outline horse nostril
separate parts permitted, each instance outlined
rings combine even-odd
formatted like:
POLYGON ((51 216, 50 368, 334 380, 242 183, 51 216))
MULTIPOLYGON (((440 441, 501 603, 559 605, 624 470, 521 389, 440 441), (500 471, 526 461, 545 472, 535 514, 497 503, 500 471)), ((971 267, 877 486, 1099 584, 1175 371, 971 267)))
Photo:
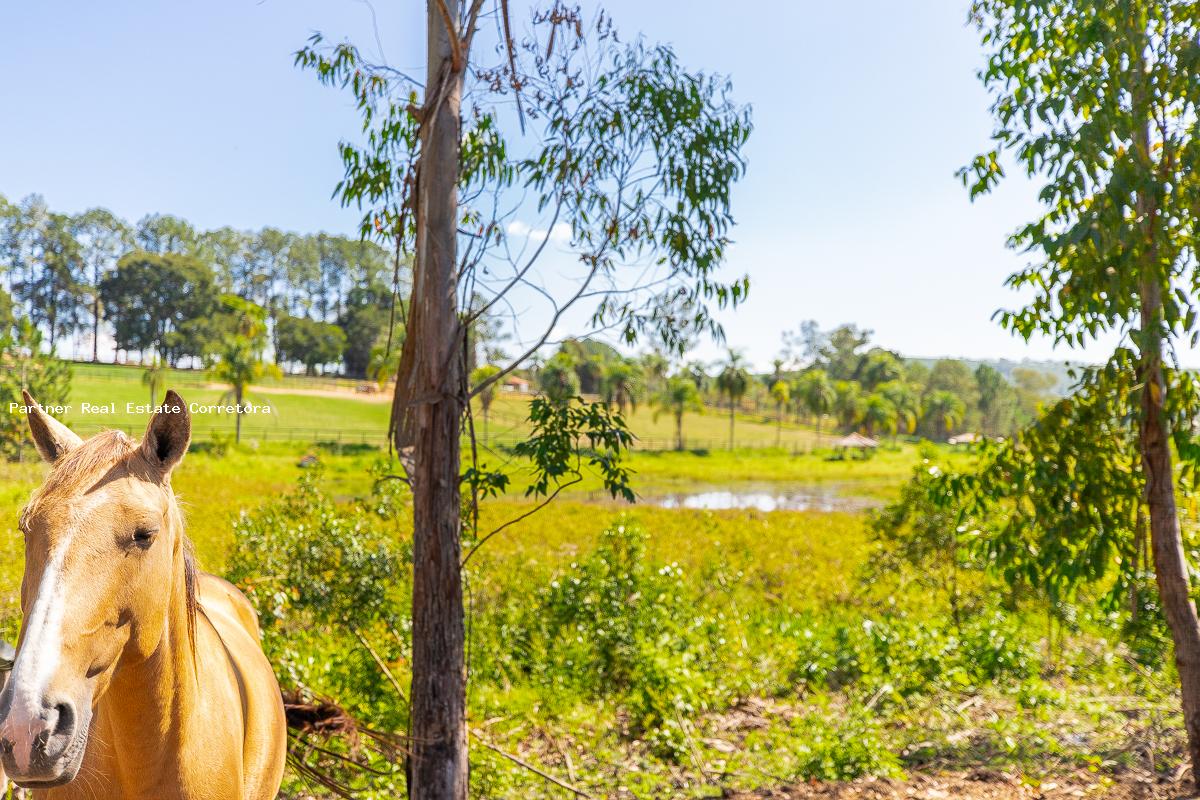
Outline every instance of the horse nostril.
POLYGON ((63 736, 72 732, 74 727, 75 714, 72 706, 67 703, 59 703, 54 707, 57 714, 57 722, 52 733, 57 736, 63 736))
POLYGON ((13 743, 7 739, 0 739, 0 754, 11 756, 13 753, 13 743))

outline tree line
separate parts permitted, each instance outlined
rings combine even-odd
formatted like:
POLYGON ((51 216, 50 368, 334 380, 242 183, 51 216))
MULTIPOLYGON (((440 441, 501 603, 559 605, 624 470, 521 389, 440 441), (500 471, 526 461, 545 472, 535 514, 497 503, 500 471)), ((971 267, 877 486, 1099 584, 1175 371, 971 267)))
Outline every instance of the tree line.
POLYGON ((730 443, 734 444, 738 411, 773 416, 781 427, 785 421, 810 424, 820 432, 861 432, 871 436, 913 435, 941 442, 959 432, 994 438, 1011 436, 1035 418, 1041 403, 1050 396, 1058 377, 1040 370, 1019 366, 1008 376, 989 364, 972 365, 957 359, 924 360, 907 358, 892 350, 870 344, 872 332, 848 323, 824 332, 813 322, 804 322, 796 332, 784 334, 784 349, 770 371, 755 373, 735 349, 716 363, 671 358, 655 350, 629 357, 603 341, 568 338, 546 359, 534 362, 530 369, 541 393, 554 402, 564 402, 581 394, 597 396, 623 414, 645 403, 675 420, 677 447, 685 447, 684 422, 686 413, 702 411, 706 406, 726 408, 730 417, 730 443))
POLYGON ((202 231, 180 217, 152 213, 131 224, 102 207, 73 215, 54 212, 38 194, 14 203, 0 195, 0 277, 9 303, 43 333, 52 351, 70 336, 90 340, 92 361, 101 360, 101 342, 112 341, 111 359, 159 360, 172 366, 196 366, 207 361, 237 331, 247 303, 261 310, 267 334, 261 354, 280 366, 309 373, 336 371, 354 377, 369 377, 385 371, 392 350, 403 335, 402 285, 408 282, 409 266, 379 244, 356 237, 288 232, 270 227, 248 232, 227 227, 202 231))

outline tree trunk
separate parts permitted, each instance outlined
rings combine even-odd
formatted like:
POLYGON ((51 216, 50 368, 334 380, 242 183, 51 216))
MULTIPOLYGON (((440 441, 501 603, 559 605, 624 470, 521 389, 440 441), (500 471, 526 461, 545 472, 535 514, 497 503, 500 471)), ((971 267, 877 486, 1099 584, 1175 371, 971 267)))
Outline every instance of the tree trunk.
POLYGON ((1151 547, 1159 595, 1173 639, 1177 669, 1179 674, 1188 752, 1195 781, 1200 784, 1200 620, 1190 594, 1188 570, 1176 505, 1168 425, 1164 409, 1166 390, 1162 366, 1162 311, 1161 288, 1155 276, 1144 275, 1141 288, 1141 334, 1140 359, 1142 391, 1139 445, 1146 482, 1146 499, 1149 511, 1151 547))
POLYGON ((240 387, 236 390, 235 399, 236 406, 235 411, 235 443, 240 445, 240 439, 242 419, 242 412, 241 407, 243 394, 240 387))
POLYGON ((734 436, 735 414, 735 407, 733 398, 731 396, 730 401, 729 437, 729 447, 731 451, 734 449, 734 436))
POLYGON ((416 194, 416 249, 408 334, 403 347, 393 406, 393 437, 413 485, 413 552, 411 734, 408 786, 412 800, 466 800, 468 787, 464 619, 460 563, 460 430, 465 388, 462 335, 457 306, 457 232, 460 112, 464 64, 453 64, 452 36, 435 5, 427 6, 428 69, 416 194))
POLYGON ((99 296, 94 297, 93 306, 93 344, 92 363, 98 363, 98 345, 100 321, 100 307, 99 296))

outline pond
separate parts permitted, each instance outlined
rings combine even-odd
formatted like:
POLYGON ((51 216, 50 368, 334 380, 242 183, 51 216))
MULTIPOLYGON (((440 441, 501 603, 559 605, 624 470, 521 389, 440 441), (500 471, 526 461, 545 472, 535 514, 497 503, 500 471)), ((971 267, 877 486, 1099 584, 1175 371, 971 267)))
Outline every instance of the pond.
POLYGON ((882 502, 874 498, 854 495, 852 486, 838 483, 816 483, 812 484, 761 484, 690 487, 686 490, 647 493, 638 497, 638 503, 666 508, 711 510, 734 509, 752 509, 762 511, 787 511, 856 512, 881 506, 882 502))

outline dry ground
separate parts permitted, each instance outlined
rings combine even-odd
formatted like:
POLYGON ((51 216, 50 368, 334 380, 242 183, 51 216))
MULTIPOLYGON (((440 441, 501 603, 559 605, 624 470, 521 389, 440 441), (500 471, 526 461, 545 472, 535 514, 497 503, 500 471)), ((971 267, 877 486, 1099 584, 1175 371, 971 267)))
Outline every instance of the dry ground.
POLYGON ((1106 775, 1082 769, 1067 774, 1032 780, 1018 774, 987 770, 938 774, 911 773, 906 780, 865 778, 845 783, 813 783, 752 793, 726 793, 727 800, 950 800, 958 797, 964 800, 1065 800, 1076 798, 1103 798, 1107 800, 1179 800, 1196 798, 1191 780, 1177 775, 1163 777, 1148 770, 1134 768, 1106 775))

